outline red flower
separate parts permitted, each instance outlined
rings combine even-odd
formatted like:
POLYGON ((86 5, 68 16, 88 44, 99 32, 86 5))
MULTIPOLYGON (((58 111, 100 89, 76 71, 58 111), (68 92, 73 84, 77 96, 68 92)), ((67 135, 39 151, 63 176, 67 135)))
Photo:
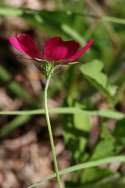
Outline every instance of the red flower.
POLYGON ((13 47, 14 47, 19 51, 22 53, 27 55, 33 59, 39 60, 52 61, 62 61, 65 63, 73 62, 79 59, 90 47, 93 43, 93 42, 92 38, 84 47, 79 50, 78 51, 79 46, 80 45, 76 42, 72 40, 70 41, 64 41, 59 37, 50 38, 45 44, 44 47, 43 53, 41 53, 36 44, 30 36, 26 34, 18 34, 17 36, 11 37, 10 36, 9 41, 13 47))

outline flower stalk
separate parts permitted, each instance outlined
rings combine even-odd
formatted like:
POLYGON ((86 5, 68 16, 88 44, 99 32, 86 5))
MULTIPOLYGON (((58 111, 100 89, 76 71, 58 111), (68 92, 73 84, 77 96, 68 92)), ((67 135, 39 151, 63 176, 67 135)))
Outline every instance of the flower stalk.
POLYGON ((58 185, 58 188, 63 188, 60 177, 59 172, 58 164, 56 154, 54 142, 52 131, 50 120, 49 115, 48 105, 47 98, 48 89, 51 78, 54 71, 54 67, 52 67, 48 74, 46 83, 44 93, 44 102, 45 112, 46 118, 48 129, 49 136, 51 147, 53 160, 54 166, 55 171, 58 185))
MULTIPOLYGON (((44 100, 45 112, 48 129, 50 141, 52 152, 52 154, 56 176, 58 184, 58 188, 63 188, 60 177, 59 172, 55 149, 54 142, 51 125, 49 116, 49 112, 48 108, 47 99, 48 88, 51 77, 56 67, 62 65, 64 66, 68 64, 75 63, 85 52, 89 50, 94 41, 91 38, 86 44, 86 45, 79 49, 79 43, 73 40, 66 41, 62 40, 62 38, 57 36, 51 38, 46 41, 44 47, 43 52, 39 49, 36 43, 30 35, 26 34, 17 34, 16 36, 12 36, 8 38, 9 41, 11 45, 21 53, 29 57, 37 62, 41 62, 41 67, 45 72, 47 79, 44 92, 44 100)), ((42 113, 42 108, 41 110, 41 115, 42 113)))

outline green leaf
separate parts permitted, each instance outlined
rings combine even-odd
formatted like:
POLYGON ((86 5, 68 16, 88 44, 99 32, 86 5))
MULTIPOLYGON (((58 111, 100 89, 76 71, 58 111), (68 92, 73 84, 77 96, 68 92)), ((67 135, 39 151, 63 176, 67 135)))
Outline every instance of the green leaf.
POLYGON ((83 112, 77 112, 79 113, 75 113, 74 118, 74 123, 76 128, 82 131, 83 131, 83 130, 88 132, 91 128, 90 120, 88 116, 83 112))
POLYGON ((114 152, 114 144, 115 144, 113 140, 104 140, 100 142, 99 142, 96 147, 93 154, 91 159, 93 160, 96 159, 100 159, 104 157, 111 156, 114 152))
POLYGON ((73 139, 77 140, 77 149, 75 155, 76 159, 80 160, 80 157, 82 161, 84 159, 83 155, 85 148, 85 147, 87 143, 88 138, 90 129, 91 129, 91 125, 89 116, 88 116, 83 112, 79 112, 81 113, 75 113, 74 116, 74 125, 76 130, 79 131, 79 136, 77 135, 78 136, 73 139))
POLYGON ((125 143, 125 119, 121 119, 123 120, 118 121, 115 128, 113 132, 113 136, 116 138, 117 142, 117 144, 121 146, 122 147, 124 147, 125 143))
POLYGON ((82 177, 83 181, 87 183, 88 182, 96 181, 101 179, 112 174, 112 172, 111 171, 107 169, 95 168, 88 168, 90 169, 86 169, 84 172, 82 177))
POLYGON ((116 151, 115 148, 116 150, 115 144, 116 146, 116 141, 114 137, 111 134, 105 124, 104 124, 102 128, 101 138, 102 138, 98 144, 96 146, 91 157, 91 160, 100 159, 105 157, 112 156, 113 154, 117 154, 114 152, 116 151))
POLYGON ((92 84, 93 85, 98 89, 105 95, 109 98, 112 99, 116 92, 116 87, 114 86, 109 85, 109 82, 107 77, 105 73, 103 72, 102 71, 104 67, 102 62, 98 60, 94 60, 85 64, 80 67, 81 72, 84 74, 85 78, 91 82, 92 84))

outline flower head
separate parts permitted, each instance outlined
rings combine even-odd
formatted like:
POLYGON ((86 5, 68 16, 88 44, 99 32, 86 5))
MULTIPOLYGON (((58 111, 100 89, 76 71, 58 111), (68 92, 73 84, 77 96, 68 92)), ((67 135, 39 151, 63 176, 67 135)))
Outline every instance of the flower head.
POLYGON ((44 46, 43 53, 41 52, 32 38, 32 37, 27 34, 18 34, 18 35, 10 37, 9 40, 9 41, 13 47, 17 49, 20 52, 28 56, 33 59, 38 60, 43 60, 51 62, 51 61, 55 62, 60 61, 66 63, 74 62, 75 61, 79 59, 90 47, 93 43, 93 41, 92 39, 88 41, 88 42, 83 48, 79 49, 79 44, 75 41, 72 40, 68 41, 64 41, 59 37, 54 37, 47 40, 49 41, 46 41, 44 46))

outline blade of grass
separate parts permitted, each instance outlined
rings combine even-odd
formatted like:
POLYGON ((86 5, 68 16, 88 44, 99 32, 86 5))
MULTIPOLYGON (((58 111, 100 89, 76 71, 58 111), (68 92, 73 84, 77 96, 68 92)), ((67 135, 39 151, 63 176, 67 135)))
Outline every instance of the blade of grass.
MULTIPOLYGON (((72 173, 88 168, 95 167, 105 164, 117 162, 125 162, 125 156, 112 156, 114 157, 109 157, 107 158, 94 161, 87 162, 72 166, 68 168, 66 168, 63 170, 59 171, 59 174, 62 176, 67 174, 72 173)), ((32 188, 38 186, 47 181, 54 179, 56 176, 55 172, 54 174, 48 176, 43 178, 40 180, 34 183, 28 187, 26 188, 32 188)))
POLYGON ((81 46, 85 45, 85 43, 86 43, 84 39, 77 31, 72 28, 70 28, 72 27, 66 24, 62 24, 61 26, 62 30, 70 36, 75 40, 79 42, 81 46))
POLYGON ((14 7, 10 6, 12 7, 4 5, 0 5, 0 15, 5 16, 22 16, 23 14, 23 10, 19 8, 14 7))
MULTIPOLYGON (((49 109, 49 113, 66 114, 73 114, 77 113, 82 112, 89 116, 98 116, 106 118, 110 118, 119 120, 125 117, 125 114, 123 113, 110 110, 96 110, 92 111, 90 110, 86 110, 74 107, 63 107, 59 108, 51 108, 49 109)), ((45 113, 44 109, 40 110, 42 109, 35 109, 37 110, 32 110, 16 111, 0 111, 0 115, 36 115, 45 114, 45 113)))
POLYGON ((3 127, 0 131, 0 137, 4 137, 5 136, 11 132, 16 128, 23 125, 25 123, 32 117, 28 115, 23 115, 25 116, 19 116, 15 117, 15 119, 10 122, 3 127))
POLYGON ((109 22, 119 24, 125 25, 125 19, 124 18, 120 18, 107 16, 104 16, 100 19, 104 22, 109 22))

